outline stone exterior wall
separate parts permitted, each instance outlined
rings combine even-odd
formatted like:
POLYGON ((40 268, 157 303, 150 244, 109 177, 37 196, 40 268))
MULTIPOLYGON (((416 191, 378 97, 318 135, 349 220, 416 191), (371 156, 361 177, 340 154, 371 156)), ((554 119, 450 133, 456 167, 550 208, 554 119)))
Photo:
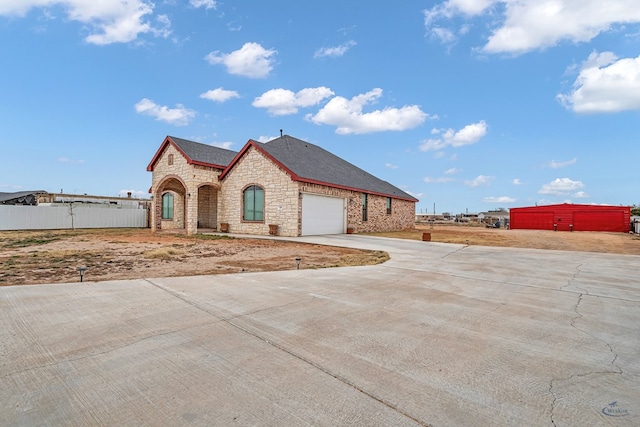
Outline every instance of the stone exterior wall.
POLYGON ((300 203, 297 183, 291 180, 290 176, 252 146, 235 165, 223 181, 219 199, 218 223, 229 223, 229 232, 233 233, 265 235, 269 234, 269 224, 278 224, 278 235, 287 236, 299 236, 298 211, 300 203), (258 185, 264 189, 264 201, 265 205, 264 222, 242 221, 243 205, 243 190, 249 185, 258 185))
POLYGON ((348 217, 349 225, 353 226, 356 233, 361 232, 374 232, 397 231, 407 229, 414 228, 415 224, 415 203, 413 202, 392 198, 391 203, 391 214, 387 214, 387 197, 369 194, 367 202, 367 221, 363 221, 362 208, 362 193, 357 193, 356 203, 349 202, 348 217))
MULTIPOLYGON (((161 223, 161 229, 183 229, 185 226, 185 203, 184 196, 180 194, 173 191, 168 191, 173 194, 173 200, 174 204, 173 209, 173 220, 161 219, 161 200, 159 202, 158 210, 161 223)), ((163 194, 167 192, 166 191, 158 196, 161 199, 163 194)))
POLYGON ((392 213, 387 215, 385 196, 368 195, 368 221, 362 221, 362 192, 340 189, 314 184, 294 182, 288 174, 252 146, 235 165, 222 183, 217 180, 222 170, 198 165, 191 165, 172 144, 168 144, 154 165, 152 177, 152 230, 165 229, 186 229, 188 234, 196 233, 198 227, 220 229, 220 223, 228 223, 230 233, 268 235, 270 223, 278 226, 278 236, 300 236, 302 229, 302 192, 339 197, 347 200, 347 224, 357 232, 390 231, 414 228, 415 203, 392 198, 392 213), (265 204, 264 221, 246 221, 242 220, 243 202, 242 191, 249 185, 258 185, 264 189, 265 204), (170 190, 174 196, 174 220, 161 220, 161 204, 162 194, 170 190), (173 164, 169 164, 169 155, 173 155, 173 164))
MULTIPOLYGON (((387 197, 368 194, 368 217, 367 221, 362 221, 362 193, 354 191, 334 188, 316 184, 300 183, 300 192, 339 197, 347 199, 347 226, 353 228, 355 233, 364 232, 372 232, 395 231, 412 228, 414 227, 415 215, 415 203, 413 202, 396 199, 392 199, 392 213, 387 215, 386 203, 387 197)), ((301 203, 299 206, 300 226, 299 233, 301 233, 302 209, 301 203)))
POLYGON ((217 229, 217 188, 207 185, 200 187, 198 193, 198 228, 202 228, 217 229))
POLYGON ((168 144, 154 166, 152 176, 152 194, 155 201, 152 205, 152 229, 165 228, 186 228, 188 234, 197 233, 199 187, 204 184, 211 185, 215 188, 219 188, 218 176, 223 170, 202 166, 188 164, 186 159, 172 144, 168 144), (157 221, 161 214, 157 212, 161 205, 161 198, 167 178, 172 176, 179 177, 177 181, 182 183, 181 188, 172 188, 180 197, 174 197, 174 220, 172 225, 170 221, 162 220, 159 228, 157 221), (185 214, 179 217, 176 215, 181 208, 186 214, 186 221, 179 225, 175 218, 185 218, 185 214), (169 155, 173 155, 173 165, 169 164, 169 155))

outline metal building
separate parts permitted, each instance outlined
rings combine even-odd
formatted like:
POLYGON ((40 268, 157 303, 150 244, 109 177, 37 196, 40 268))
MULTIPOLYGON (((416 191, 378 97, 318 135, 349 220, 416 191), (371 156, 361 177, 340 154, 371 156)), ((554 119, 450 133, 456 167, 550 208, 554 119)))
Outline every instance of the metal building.
POLYGON ((630 207, 625 206, 592 205, 576 204, 558 204, 550 205, 514 208, 510 209, 510 229, 531 229, 565 231, 591 231, 630 232, 630 207))

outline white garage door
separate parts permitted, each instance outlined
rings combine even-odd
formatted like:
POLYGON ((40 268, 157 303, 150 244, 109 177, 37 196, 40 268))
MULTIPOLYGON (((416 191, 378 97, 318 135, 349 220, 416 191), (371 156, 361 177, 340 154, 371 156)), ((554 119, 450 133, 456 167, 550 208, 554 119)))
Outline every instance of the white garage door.
POLYGON ((302 204, 302 235, 340 234, 345 232, 345 208, 344 206, 345 200, 341 198, 323 196, 311 194, 303 193, 302 204))

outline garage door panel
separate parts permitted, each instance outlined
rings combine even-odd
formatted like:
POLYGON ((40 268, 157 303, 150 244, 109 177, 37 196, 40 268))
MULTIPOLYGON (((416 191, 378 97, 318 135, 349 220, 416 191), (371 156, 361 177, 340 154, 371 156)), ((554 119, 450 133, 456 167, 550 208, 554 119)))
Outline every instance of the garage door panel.
POLYGON ((530 229, 553 230, 554 226, 554 214, 552 211, 538 212, 532 212, 512 212, 510 223, 510 227, 513 229, 530 229))
POLYGON ((599 231, 624 232, 628 231, 628 227, 626 224, 624 212, 620 211, 576 211, 574 214, 574 229, 577 231, 599 231))
POLYGON ((345 232, 345 200, 342 198, 330 197, 304 193, 302 200, 302 235, 340 234, 345 232))

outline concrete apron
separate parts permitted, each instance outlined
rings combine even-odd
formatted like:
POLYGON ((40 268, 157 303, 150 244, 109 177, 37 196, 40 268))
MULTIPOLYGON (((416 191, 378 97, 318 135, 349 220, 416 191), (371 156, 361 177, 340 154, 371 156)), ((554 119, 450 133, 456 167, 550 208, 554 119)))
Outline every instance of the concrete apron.
POLYGON ((11 287, 0 288, 0 425, 381 425, 494 425, 640 425, 640 257, 586 253, 493 248, 340 235, 299 238, 292 240, 389 251, 393 259, 382 265, 329 269, 11 287))

